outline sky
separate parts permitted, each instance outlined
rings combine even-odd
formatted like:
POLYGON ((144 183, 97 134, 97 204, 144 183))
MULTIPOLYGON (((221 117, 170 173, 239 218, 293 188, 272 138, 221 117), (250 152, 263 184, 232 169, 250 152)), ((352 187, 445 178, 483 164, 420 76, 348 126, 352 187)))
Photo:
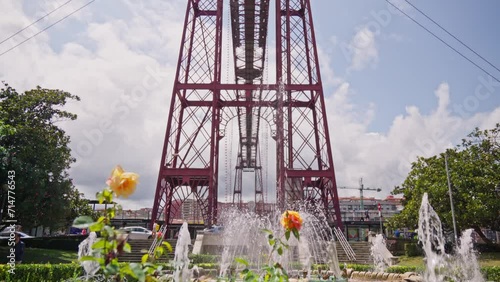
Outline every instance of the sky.
MULTIPOLYGON (((456 145, 476 127, 487 129, 500 122, 500 83, 492 77, 500 78, 500 35, 500 19, 494 13, 500 9, 500 2, 493 0, 474 1, 426 0, 410 2, 493 65, 488 64, 441 29, 403 0, 391 0, 396 6, 490 74, 484 72, 383 0, 312 0, 312 9, 337 180, 337 186, 357 188, 361 177, 366 188, 381 188, 382 192, 365 191, 365 196, 384 197, 403 182, 417 156, 430 157, 456 145)), ((72 155, 78 160, 69 171, 75 186, 90 199, 103 188, 113 166, 120 163, 125 170, 140 173, 140 183, 135 194, 119 201, 125 209, 152 207, 181 37, 186 6, 186 0, 107 0, 84 1, 80 0, 0 0, 3 14, 0 18, 0 42, 9 38, 0 44, 0 79, 20 91, 29 90, 39 85, 45 88, 62 89, 80 97, 81 102, 71 102, 64 107, 79 116, 76 121, 58 123, 71 138, 72 155), (49 15, 13 37, 8 38, 48 13, 49 15)), ((360 194, 354 189, 339 189, 340 196, 355 196, 360 194)), ((219 198, 225 199, 226 182, 221 180, 219 198)), ((271 33, 268 42, 271 49, 275 41, 271 33)), ((221 169, 220 179, 228 172, 221 169)), ((224 44, 225 55, 230 49, 224 44)), ((270 56, 270 69, 274 65, 270 56)), ((275 27, 271 20, 270 31, 275 27)), ((224 32, 224 43, 228 33, 224 32)))

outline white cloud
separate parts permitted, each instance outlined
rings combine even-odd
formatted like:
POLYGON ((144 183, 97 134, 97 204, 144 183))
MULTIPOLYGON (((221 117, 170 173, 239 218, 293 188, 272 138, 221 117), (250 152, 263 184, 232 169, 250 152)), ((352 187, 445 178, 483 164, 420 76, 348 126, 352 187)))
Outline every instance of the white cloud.
POLYGON ((347 47, 350 55, 351 53, 351 63, 348 70, 354 70, 358 71, 364 69, 369 66, 375 66, 378 60, 378 51, 376 46, 375 37, 375 33, 370 30, 367 26, 366 26, 357 31, 357 32, 353 37, 347 47))
MULTIPOLYGON (((372 113, 364 114, 349 101, 349 85, 345 82, 338 89, 335 94, 327 99, 327 107, 329 115, 329 124, 332 140, 338 185, 358 187, 359 178, 363 177, 366 187, 379 187, 383 189, 382 195, 387 195, 397 185, 402 183, 410 169, 411 162, 415 161, 417 156, 429 157, 441 153, 447 148, 455 145, 464 137, 476 127, 485 128, 492 128, 500 118, 500 107, 489 113, 478 113, 469 117, 465 117, 451 111, 449 106, 450 94, 450 88, 445 82, 438 85, 436 91, 438 105, 435 111, 427 115, 422 114, 418 108, 410 105, 406 109, 406 113, 395 117, 388 133, 369 132, 367 120, 374 118, 372 113)), ((340 195, 358 195, 354 191, 340 190, 340 195)))
MULTIPOLYGON (((132 15, 129 19, 109 18, 105 22, 94 20, 90 11, 86 10, 85 19, 90 22, 78 36, 78 41, 66 43, 56 52, 50 45, 50 36, 45 33, 4 56, 0 57, 0 78, 21 91, 40 85, 47 88, 63 89, 81 97, 82 101, 68 104, 67 109, 78 114, 78 121, 60 123, 71 137, 71 147, 79 162, 70 172, 76 186, 92 199, 96 192, 102 189, 112 167, 118 164, 141 175, 139 188, 142 192, 122 202, 125 209, 152 207, 165 130, 182 29, 185 1, 168 1, 152 0, 148 2, 127 1, 122 8, 132 15)), ((445 83, 438 85, 435 91, 438 107, 429 114, 423 114, 416 106, 408 106, 405 113, 395 117, 388 132, 371 132, 367 129, 376 117, 377 110, 375 103, 363 108, 351 101, 354 94, 347 81, 335 77, 327 54, 319 47, 323 80, 338 89, 332 95, 325 95, 338 186, 357 186, 359 178, 363 177, 366 187, 383 187, 385 195, 402 181, 416 155, 430 156, 438 153, 464 136, 476 126, 483 128, 492 127, 500 118, 500 107, 489 113, 478 113, 462 117, 450 109, 450 86, 445 83)), ((375 35, 366 27, 359 30, 351 41, 352 61, 351 69, 360 70, 376 63, 378 58, 375 35)), ((31 21, 17 1, 6 1, 10 12, 0 18, 0 28, 9 34, 31 21)), ((224 147, 221 142, 220 175, 225 176, 224 147)), ((274 168, 274 145, 269 144, 269 166, 274 168)), ((269 68, 275 70, 274 52, 271 48, 269 68)), ((274 174, 270 173, 269 183, 273 183, 274 174)), ((225 178, 220 176, 222 191, 225 178)), ((341 195, 350 194, 350 191, 340 191, 341 195)), ((271 81, 275 72, 269 71, 271 81)), ((6 48, 0 44, 0 52, 6 48)))

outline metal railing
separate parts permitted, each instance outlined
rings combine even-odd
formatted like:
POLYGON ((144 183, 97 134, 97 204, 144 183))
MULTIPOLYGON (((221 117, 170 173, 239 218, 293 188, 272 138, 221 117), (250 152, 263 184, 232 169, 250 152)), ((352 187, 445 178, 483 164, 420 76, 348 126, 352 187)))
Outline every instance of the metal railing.
POLYGON ((342 247, 347 256, 348 259, 352 261, 356 261, 356 255, 350 244, 348 242, 342 231, 337 227, 336 226, 333 230, 337 239, 342 247))
POLYGON ((149 258, 154 258, 155 256, 155 252, 156 248, 162 244, 163 240, 166 235, 167 228, 167 224, 164 224, 154 235, 153 241, 150 247, 148 252, 149 258), (161 236, 158 236, 159 231, 161 234, 161 236))

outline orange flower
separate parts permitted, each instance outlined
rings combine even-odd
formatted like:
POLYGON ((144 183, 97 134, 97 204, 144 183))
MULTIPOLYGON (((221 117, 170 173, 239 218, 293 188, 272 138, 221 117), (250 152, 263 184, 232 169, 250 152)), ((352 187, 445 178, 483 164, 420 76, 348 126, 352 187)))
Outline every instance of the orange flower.
POLYGON ((109 179, 108 179, 106 183, 112 191, 114 191, 117 197, 124 196, 122 197, 126 198, 135 192, 135 189, 138 182, 139 175, 135 173, 129 172, 125 172, 120 165, 114 168, 109 179))
POLYGON ((303 221, 299 213, 295 211, 285 211, 282 216, 281 221, 282 226, 287 230, 291 230, 293 231, 294 229, 298 231, 301 229, 302 223, 303 221))

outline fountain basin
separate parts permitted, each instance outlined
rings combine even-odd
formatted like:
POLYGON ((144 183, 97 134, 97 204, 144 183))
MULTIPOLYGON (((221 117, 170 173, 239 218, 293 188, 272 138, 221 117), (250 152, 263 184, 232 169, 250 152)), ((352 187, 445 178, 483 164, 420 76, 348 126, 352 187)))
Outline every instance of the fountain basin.
POLYGON ((334 277, 330 277, 327 279, 311 278, 306 281, 312 282, 329 281, 343 282, 347 282, 348 280, 345 278, 338 278, 334 277))
POLYGON ((348 270, 348 274, 349 280, 354 279, 354 281, 416 281, 422 281, 422 280, 418 273, 412 272, 407 272, 403 274, 399 273, 375 272, 360 271, 356 271, 348 270))

